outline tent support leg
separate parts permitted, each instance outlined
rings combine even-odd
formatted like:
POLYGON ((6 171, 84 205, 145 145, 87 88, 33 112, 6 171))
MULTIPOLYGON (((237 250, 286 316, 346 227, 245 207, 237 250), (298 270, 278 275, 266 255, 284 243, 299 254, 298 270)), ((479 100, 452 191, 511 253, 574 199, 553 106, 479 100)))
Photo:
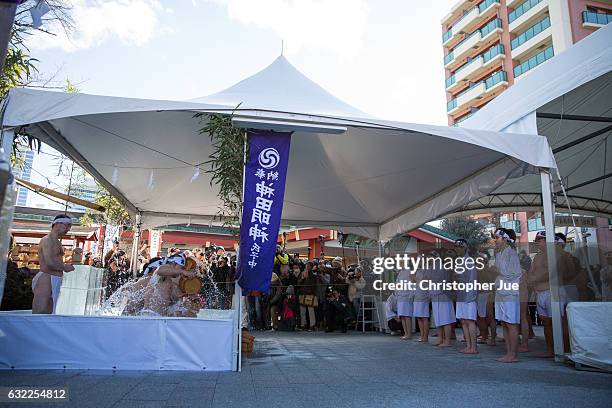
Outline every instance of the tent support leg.
POLYGON ((140 247, 141 229, 141 214, 137 213, 135 216, 135 225, 133 239, 132 254, 132 258, 131 269, 133 277, 136 278, 138 271, 138 260, 140 247))
POLYGON ((562 324, 559 297, 559 280, 556 259, 554 216, 554 208, 551 184, 551 178, 548 170, 542 169, 540 171, 541 178, 542 198, 544 213, 544 219, 546 235, 547 259, 550 291, 551 295, 551 302, 555 361, 560 362, 565 360, 564 353, 562 324))
MULTIPOLYGON (((9 179, 10 175, 7 175, 7 183, 4 187, 5 191, 0 196, 3 199, 0 202, 0 304, 2 301, 6 278, 7 267, 9 254, 10 236, 11 238, 10 227, 12 222, 14 209, 16 186, 15 182, 9 183, 9 179)), ((10 158, 14 137, 14 129, 2 130, 1 139, 1 146, 4 153, 4 158, 8 163, 10 172, 10 158)))
MULTIPOLYGON (((235 349, 237 353, 236 366, 236 371, 241 373, 242 365, 242 301, 247 299, 243 299, 242 289, 236 278, 235 285, 235 312, 236 320, 234 327, 237 332, 233 337, 238 341, 235 349)), ((242 190, 240 218, 242 218, 244 207, 244 200, 246 177, 247 149, 248 134, 245 130, 244 136, 243 153, 243 169, 242 190)), ((240 250, 238 247, 237 256, 237 269, 240 269, 239 261, 240 263, 240 250)))
POLYGON ((234 311, 234 330, 238 330, 234 333, 233 338, 235 343, 233 345, 233 371, 241 372, 241 367, 242 361, 241 357, 242 333, 242 290, 237 281, 234 284, 235 291, 232 303, 234 311))
MULTIPOLYGON (((381 307, 383 303, 382 294, 382 286, 379 290, 379 300, 378 305, 375 305, 378 319, 379 328, 379 332, 385 332, 385 328, 380 318, 380 314, 378 308, 380 305, 381 307)), ((379 230, 378 251, 378 257, 382 259, 383 253, 383 241, 380 240, 380 232, 379 230)))

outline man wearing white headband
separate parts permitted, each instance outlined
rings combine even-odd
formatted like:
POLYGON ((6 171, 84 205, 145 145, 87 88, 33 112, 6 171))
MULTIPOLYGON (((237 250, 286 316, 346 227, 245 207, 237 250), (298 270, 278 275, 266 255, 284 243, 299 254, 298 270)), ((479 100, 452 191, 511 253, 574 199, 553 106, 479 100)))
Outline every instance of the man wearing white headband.
POLYGON ((61 238, 71 229, 72 221, 70 217, 66 215, 57 215, 52 223, 50 233, 41 239, 38 252, 40 266, 40 270, 32 281, 33 294, 32 311, 33 314, 49 314, 54 313, 62 281, 63 273, 73 271, 74 267, 72 265, 63 263, 64 251, 61 244, 61 238))
POLYGON ((503 228, 498 228, 495 232, 495 267, 497 271, 495 302, 495 318, 501 321, 502 325, 506 350, 506 354, 496 360, 505 363, 510 363, 518 361, 519 332, 520 320, 520 303, 518 286, 522 275, 522 272, 518 255, 514 248, 515 236, 514 231, 503 228), (516 289, 511 288, 515 285, 516 289))

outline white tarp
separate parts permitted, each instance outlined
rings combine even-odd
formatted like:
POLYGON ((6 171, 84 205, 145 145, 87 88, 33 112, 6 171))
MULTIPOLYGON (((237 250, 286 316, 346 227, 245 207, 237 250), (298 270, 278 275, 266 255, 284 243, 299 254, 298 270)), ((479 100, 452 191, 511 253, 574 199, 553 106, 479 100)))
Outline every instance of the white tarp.
MULTIPOLYGON (((606 141, 610 133, 612 102, 612 25, 607 25, 553 58, 521 76, 515 84, 461 124, 462 128, 482 129, 497 131, 537 134, 546 136, 554 152, 559 171, 564 181, 573 210, 592 215, 612 216, 612 183, 607 179, 612 172, 612 143, 606 141), (586 117, 585 121, 572 119, 570 115, 586 117), (551 118, 550 114, 558 115, 562 118, 551 118)), ((476 212, 485 208, 497 207, 500 211, 516 209, 537 210, 541 208, 539 177, 527 176, 512 181, 495 190, 493 195, 467 205, 462 209, 476 212)), ((556 186, 558 208, 566 206, 560 187, 556 186)))
POLYGON ((227 107, 189 102, 150 101, 31 90, 12 90, 4 119, 5 126, 28 125, 27 130, 60 149, 78 161, 126 204, 132 213, 141 212, 144 228, 167 224, 211 221, 219 206, 216 186, 210 186, 210 178, 202 164, 211 152, 209 136, 198 134, 204 123, 193 117, 195 112, 231 112, 237 102, 242 102, 239 115, 346 126, 347 132, 339 134, 295 132, 292 139, 283 213, 283 225, 297 227, 326 226, 357 231, 369 237, 385 240, 445 214, 498 188, 509 178, 520 176, 539 167, 555 167, 546 139, 535 135, 504 135, 494 132, 393 122, 369 118, 358 118, 359 111, 340 101, 306 78, 282 57, 264 71, 219 94, 203 99, 213 103, 228 103, 227 107))
POLYGON ((572 302, 567 306, 568 321, 570 334, 571 354, 570 358, 575 362, 603 370, 612 372, 612 302, 572 302))
POLYGON ((0 369, 87 369, 227 371, 232 370, 232 359, 233 323, 232 319, 208 320, 185 318, 63 316, 59 315, 35 315, 24 313, 0 312, 0 369))

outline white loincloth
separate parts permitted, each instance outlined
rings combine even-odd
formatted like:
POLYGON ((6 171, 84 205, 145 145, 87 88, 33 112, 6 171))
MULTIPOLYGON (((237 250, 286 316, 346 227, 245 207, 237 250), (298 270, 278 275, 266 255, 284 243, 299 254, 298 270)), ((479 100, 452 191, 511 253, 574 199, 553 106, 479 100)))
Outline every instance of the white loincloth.
POLYGON ((398 316, 411 317, 414 315, 414 311, 413 302, 411 301, 405 301, 401 299, 397 299, 397 314, 398 316))
POLYGON ((495 319, 511 324, 520 324, 520 304, 518 295, 502 295, 498 293, 496 294, 495 305, 495 319))
POLYGON ((546 317, 552 317, 551 302, 551 294, 549 290, 537 292, 537 312, 539 316, 546 317))
POLYGON ((427 301, 414 301, 413 306, 413 311, 414 317, 428 318, 430 317, 429 306, 429 302, 427 301))
MULTIPOLYGON (((55 311, 62 283, 63 277, 58 276, 49 274, 51 279, 51 295, 53 303, 53 314, 55 311)), ((40 278, 45 272, 39 271, 32 280, 32 290, 34 290, 40 278)))
POLYGON ((432 311, 434 323, 436 327, 440 327, 445 325, 452 324, 456 322, 455 311, 453 303, 449 297, 445 294, 440 294, 438 295, 433 295, 431 305, 432 303, 432 311))
POLYGON ((456 304, 456 319, 472 320, 476 321, 477 317, 477 304, 475 301, 467 302, 459 302, 459 300, 456 304))
MULTIPOLYGON (((559 287, 559 299, 561 316, 565 316, 565 310, 568 303, 574 301, 578 300, 579 296, 577 287, 574 285, 565 285, 559 287)), ((552 317, 551 294, 550 290, 537 292, 537 310, 539 315, 546 317, 552 317)))
POLYGON ((489 298, 489 293, 479 293, 477 297, 477 307, 478 317, 485 318, 486 318, 487 310, 487 305, 489 298))

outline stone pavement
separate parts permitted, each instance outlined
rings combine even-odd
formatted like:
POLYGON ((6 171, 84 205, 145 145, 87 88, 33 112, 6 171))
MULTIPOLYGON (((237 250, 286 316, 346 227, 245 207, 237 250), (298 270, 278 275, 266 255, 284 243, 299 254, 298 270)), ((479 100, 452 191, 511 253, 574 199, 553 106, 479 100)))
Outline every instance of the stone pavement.
MULTIPOLYGON (((256 332, 255 352, 244 360, 242 373, 186 372, 122 372, 87 370, 81 371, 32 370, 28 371, 0 371, 0 386, 68 386, 71 402, 42 405, 23 403, 13 406, 32 407, 36 406, 116 408, 137 407, 319 407, 445 407, 483 406, 506 407, 612 407, 612 375, 577 371, 571 367, 523 354, 520 363, 503 365, 493 360, 502 352, 503 342, 496 347, 481 346, 481 355, 469 356, 458 353, 456 347, 442 350, 429 345, 400 340, 393 336, 371 333, 278 333, 256 332)), ((542 340, 536 340, 534 349, 542 350, 542 340)))

